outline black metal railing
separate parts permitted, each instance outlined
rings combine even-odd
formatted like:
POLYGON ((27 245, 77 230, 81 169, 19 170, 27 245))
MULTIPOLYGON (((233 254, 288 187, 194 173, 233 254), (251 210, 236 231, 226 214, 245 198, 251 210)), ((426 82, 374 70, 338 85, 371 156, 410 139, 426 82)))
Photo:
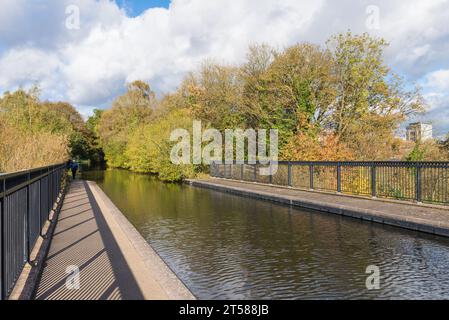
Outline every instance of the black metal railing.
POLYGON ((333 192, 345 194, 375 197, 449 205, 449 162, 405 162, 393 161, 371 162, 296 162, 280 161, 276 172, 271 175, 261 175, 259 169, 266 166, 258 164, 228 164, 212 163, 211 168, 211 176, 221 178, 277 185, 300 189, 333 192))
POLYGON ((59 164, 52 166, 14 173, 0 174, 0 281, 0 300, 6 299, 10 294, 26 263, 30 261, 30 254, 34 247, 51 212, 55 208, 57 201, 61 194, 66 175, 66 164, 59 164))

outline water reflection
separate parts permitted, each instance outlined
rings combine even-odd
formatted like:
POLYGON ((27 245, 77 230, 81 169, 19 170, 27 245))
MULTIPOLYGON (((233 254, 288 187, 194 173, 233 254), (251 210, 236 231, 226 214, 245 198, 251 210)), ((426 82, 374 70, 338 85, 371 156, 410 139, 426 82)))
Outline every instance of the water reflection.
POLYGON ((204 189, 195 188, 186 185, 164 184, 149 176, 116 170, 112 171, 94 171, 85 173, 85 177, 97 181, 101 187, 195 295, 201 299, 283 299, 426 298, 449 298, 449 278, 445 267, 449 264, 449 240, 409 231, 327 214, 306 211, 204 189), (365 286, 366 275, 365 270, 368 265, 378 265, 381 271, 381 289, 377 291, 368 291, 365 286))

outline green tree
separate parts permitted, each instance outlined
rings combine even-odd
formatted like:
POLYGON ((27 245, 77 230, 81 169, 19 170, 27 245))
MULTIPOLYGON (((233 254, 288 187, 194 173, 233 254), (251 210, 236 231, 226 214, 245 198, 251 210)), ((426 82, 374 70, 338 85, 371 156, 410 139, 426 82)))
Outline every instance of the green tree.
POLYGON ((126 155, 131 170, 139 172, 157 174, 161 180, 170 182, 177 181, 195 176, 196 167, 193 165, 176 165, 172 163, 170 158, 171 150, 175 143, 170 141, 170 135, 173 130, 178 129, 187 129, 191 134, 193 118, 192 120, 189 110, 182 109, 172 111, 165 116, 152 123, 146 124, 134 131, 129 140, 126 151, 126 155))
POLYGON ((88 135, 90 143, 89 158, 93 163, 102 163, 105 161, 105 157, 104 152, 101 145, 100 137, 98 131, 98 127, 104 110, 94 109, 93 111, 93 115, 89 117, 86 123, 86 127, 88 131, 88 135))
POLYGON ((97 138, 99 135, 98 130, 98 126, 100 122, 102 116, 104 112, 104 110, 98 109, 94 109, 93 111, 93 115, 89 117, 87 121, 86 122, 86 126, 89 131, 91 131, 97 138))
POLYGON ((411 162, 419 161, 423 161, 425 156, 425 151, 422 147, 420 142, 416 142, 413 149, 410 153, 406 158, 406 161, 413 161, 411 162))
POLYGON ((148 84, 141 81, 136 81, 128 85, 128 91, 113 102, 112 108, 102 113, 97 127, 97 131, 109 166, 114 167, 128 168, 127 160, 125 152, 129 136, 141 125, 150 122, 157 102, 154 94, 151 90, 148 84))

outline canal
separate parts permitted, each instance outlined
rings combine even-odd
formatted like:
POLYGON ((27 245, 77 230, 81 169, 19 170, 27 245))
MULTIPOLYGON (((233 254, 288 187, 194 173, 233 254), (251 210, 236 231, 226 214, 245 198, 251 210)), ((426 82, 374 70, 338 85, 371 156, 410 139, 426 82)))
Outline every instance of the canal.
POLYGON ((103 190, 179 277, 199 299, 397 299, 404 298, 427 299, 449 299, 449 239, 334 215, 308 211, 181 184, 165 184, 153 177, 119 170, 84 172, 84 178, 96 181, 103 190), (370 264, 380 267, 380 290, 367 290, 365 282, 368 275, 364 273, 370 264))

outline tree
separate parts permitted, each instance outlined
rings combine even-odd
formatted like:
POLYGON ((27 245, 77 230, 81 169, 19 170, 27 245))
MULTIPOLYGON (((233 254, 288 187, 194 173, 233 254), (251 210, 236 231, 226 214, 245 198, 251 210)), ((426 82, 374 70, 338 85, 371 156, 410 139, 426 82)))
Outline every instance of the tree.
POLYGON ((0 172, 9 172, 22 170, 44 166, 63 162, 68 159, 68 142, 66 137, 48 132, 26 132, 0 120, 0 135, 3 139, 0 139, 0 172))
POLYGON ((0 100, 0 109, 2 112, 2 120, 23 130, 30 129, 33 127, 35 115, 39 112, 39 97, 38 99, 39 89, 34 87, 28 91, 20 89, 12 93, 10 92, 5 92, 4 96, 0 100))
POLYGON ((242 85, 239 78, 239 72, 238 68, 223 66, 209 62, 205 62, 197 74, 191 74, 184 82, 182 87, 185 91, 185 95, 188 107, 192 109, 193 118, 205 121, 215 128, 223 131, 228 128, 234 128, 240 125, 243 121, 241 110, 241 95, 242 85))
POLYGON ((155 122, 143 125, 133 132, 130 137, 126 152, 130 169, 137 172, 157 174, 161 180, 171 182, 193 177, 195 174, 196 167, 192 164, 178 165, 172 163, 170 158, 171 150, 175 143, 170 140, 170 135, 173 130, 178 129, 187 129, 191 134, 193 121, 189 110, 185 109, 181 109, 172 111, 159 119, 155 122))
POLYGON ((292 161, 349 161, 354 159, 354 155, 350 148, 343 143, 341 143, 335 135, 331 133, 314 136, 299 131, 296 135, 289 139, 288 143, 281 151, 280 157, 292 161))
POLYGON ((104 112, 104 110, 98 109, 94 109, 93 111, 93 115, 89 117, 87 121, 86 122, 86 126, 88 130, 89 130, 96 135, 98 135, 98 125, 104 112))
POLYGON ((448 133, 445 139, 445 140, 442 141, 442 145, 445 150, 449 153, 449 135, 448 133))
MULTIPOLYGON (((245 83, 244 99, 246 110, 250 110, 250 125, 268 129, 279 129, 281 149, 297 132, 306 132, 313 135, 322 127, 330 105, 336 97, 332 85, 331 70, 332 66, 330 54, 318 46, 307 44, 299 44, 286 49, 283 53, 275 53, 271 62, 268 66, 262 63, 263 68, 256 68, 257 72, 247 72, 255 69, 247 67, 255 64, 251 60, 260 61, 267 61, 267 59, 254 58, 254 52, 250 57, 250 61, 243 67, 245 83)), ((262 50, 258 55, 267 56, 262 50)))
POLYGON ((407 156, 405 160, 408 161, 447 161, 448 159, 447 154, 443 148, 434 140, 429 140, 425 141, 420 141, 416 142, 413 149, 407 156))
POLYGON ((113 103, 112 108, 103 112, 97 126, 97 131, 105 154, 105 158, 110 166, 117 167, 128 168, 125 152, 128 138, 140 125, 147 123, 152 119, 152 115, 157 103, 155 95, 151 90, 148 84, 141 81, 136 81, 128 85, 128 89, 126 93, 116 99, 113 103))
POLYGON ((246 58, 246 62, 240 67, 240 76, 243 82, 242 99, 242 110, 245 116, 246 127, 255 128, 259 126, 260 102, 260 93, 263 88, 264 77, 268 69, 277 55, 278 54, 272 47, 265 45, 256 45, 250 46, 249 51, 246 58))
POLYGON ((299 136, 320 146, 319 140, 333 135, 340 149, 350 148, 355 159, 364 160, 376 160, 398 158, 399 143, 394 134, 399 125, 408 117, 425 110, 425 103, 418 87, 408 90, 402 79, 392 72, 383 60, 384 49, 388 44, 382 39, 372 37, 367 34, 354 35, 349 32, 332 37, 327 43, 326 47, 305 43, 294 45, 278 53, 267 45, 251 46, 245 64, 238 66, 222 66, 212 62, 205 63, 199 71, 189 76, 183 83, 179 97, 183 97, 186 105, 192 109, 194 118, 201 120, 222 131, 228 128, 278 129, 280 149, 286 148, 290 151, 299 136))
POLYGON ((86 123, 86 127, 88 131, 90 144, 91 145, 89 159, 94 163, 103 163, 105 159, 104 151, 101 146, 100 137, 98 131, 98 125, 105 110, 95 109, 93 111, 93 115, 89 117, 86 123))
MULTIPOLYGON (((65 109, 59 106, 49 107, 48 103, 43 103, 39 100, 37 88, 33 88, 28 91, 20 89, 15 92, 7 92, 0 100, 0 150, 0 171, 12 171, 33 168, 65 161, 69 155, 69 135, 75 131, 75 125, 65 117, 65 109)), ((81 119, 81 117, 72 107, 71 111, 81 119)))
POLYGON ((93 133, 89 129, 80 114, 73 106, 68 103, 62 102, 46 102, 42 104, 38 122, 39 130, 43 130, 65 135, 68 137, 69 142, 68 146, 71 158, 84 159, 89 159, 94 161, 101 160, 100 157, 98 148, 95 144, 93 133))
POLYGON ((387 44, 383 39, 377 39, 365 34, 357 36, 349 32, 332 37, 328 44, 328 50, 332 52, 333 64, 334 85, 336 92, 336 98, 330 109, 330 116, 326 127, 332 128, 340 141, 348 144, 356 153, 357 159, 368 159, 372 160, 383 159, 389 155, 375 152, 378 150, 390 149, 392 141, 394 141, 394 130, 409 116, 424 110, 425 104, 418 88, 408 91, 404 89, 403 80, 396 75, 383 63, 383 51, 387 44))

